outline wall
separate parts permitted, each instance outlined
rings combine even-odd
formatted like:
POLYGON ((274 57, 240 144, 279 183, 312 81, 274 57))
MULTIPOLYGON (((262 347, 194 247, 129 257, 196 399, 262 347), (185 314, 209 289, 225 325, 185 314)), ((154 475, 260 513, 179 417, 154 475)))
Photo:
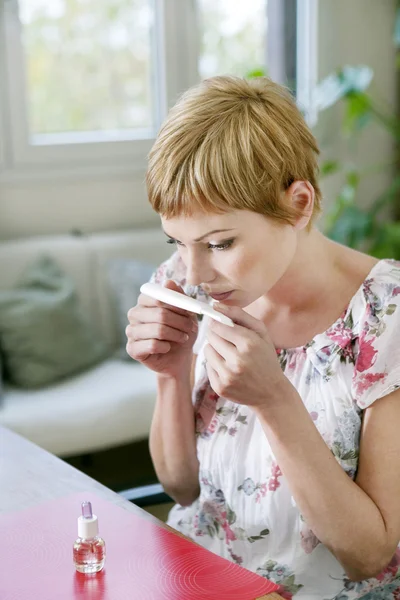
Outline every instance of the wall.
MULTIPOLYGON (((374 76, 370 89, 372 96, 394 113, 396 104, 395 50, 393 42, 393 35, 396 6, 396 0, 319 0, 319 49, 319 75, 321 79, 336 69, 344 65, 368 65, 374 70, 374 76)), ((356 163, 371 172, 370 165, 380 164, 394 160, 393 138, 377 125, 371 124, 362 135, 355 157, 356 163)), ((346 146, 340 138, 341 112, 340 107, 335 107, 321 114, 315 131, 322 150, 322 159, 330 158, 343 160, 346 156, 346 146)), ((360 185, 359 202, 367 206, 388 184, 391 178, 391 168, 389 167, 380 172, 363 178, 360 185)), ((324 198, 324 217, 328 211, 343 179, 336 175, 322 180, 322 187, 324 198)))
MULTIPOLYGON (((13 183, 0 183, 0 239, 5 239, 50 233, 62 233, 77 229, 88 232, 135 227, 145 227, 157 224, 160 220, 147 203, 144 185, 144 171, 109 177, 101 173, 96 177, 13 183)), ((336 68, 344 64, 368 64, 375 70, 374 85, 376 94, 385 101, 394 105, 395 93, 394 61, 395 55, 392 39, 396 0, 319 0, 320 46, 319 57, 319 77, 323 77, 336 68)), ((377 127, 369 129, 364 135, 357 159, 363 166, 389 160, 393 155, 392 140, 377 127)), ((344 156, 344 149, 338 135, 340 120, 339 110, 335 109, 321 115, 316 131, 323 153, 323 158, 335 158, 344 156)), ((361 196, 367 204, 388 183, 391 174, 388 170, 362 183, 361 196)), ((340 178, 335 176, 323 181, 322 186, 324 194, 325 215, 340 185, 340 178)))
POLYGON ((55 182, 25 182, 0 185, 0 239, 17 238, 32 235, 63 233, 78 230, 86 233, 155 225, 159 222, 159 218, 147 202, 144 183, 145 172, 131 175, 120 175, 106 176, 100 173, 96 178, 86 179, 78 177, 73 180, 62 178, 55 182))

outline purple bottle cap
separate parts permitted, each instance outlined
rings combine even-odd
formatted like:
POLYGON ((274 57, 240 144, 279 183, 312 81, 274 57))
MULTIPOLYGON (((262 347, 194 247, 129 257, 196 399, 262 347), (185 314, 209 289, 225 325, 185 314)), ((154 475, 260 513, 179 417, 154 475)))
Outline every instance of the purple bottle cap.
POLYGON ((94 518, 93 517, 92 508, 91 502, 87 501, 83 501, 81 505, 82 513, 83 518, 90 519, 94 518))

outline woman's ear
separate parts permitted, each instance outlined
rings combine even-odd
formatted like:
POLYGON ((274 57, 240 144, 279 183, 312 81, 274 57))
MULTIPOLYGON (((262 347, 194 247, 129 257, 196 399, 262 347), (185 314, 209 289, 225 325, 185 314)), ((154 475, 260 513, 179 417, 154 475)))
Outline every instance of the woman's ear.
POLYGON ((305 229, 309 223, 313 213, 315 194, 313 186, 307 181, 299 181, 295 180, 285 192, 287 204, 294 208, 298 216, 295 218, 294 227, 299 230, 305 229))

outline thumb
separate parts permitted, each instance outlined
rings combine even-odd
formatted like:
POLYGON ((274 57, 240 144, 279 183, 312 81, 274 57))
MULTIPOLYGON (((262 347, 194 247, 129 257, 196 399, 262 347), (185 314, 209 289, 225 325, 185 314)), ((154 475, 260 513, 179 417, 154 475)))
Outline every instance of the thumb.
MULTIPOLYGON (((165 287, 169 289, 180 293, 185 294, 185 293, 182 287, 173 280, 166 280, 163 285, 165 287)), ((173 307, 175 308, 172 309, 181 314, 192 315, 192 319, 195 327, 193 331, 197 330, 198 324, 198 322, 197 315, 189 312, 185 310, 173 307)))
POLYGON ((180 293, 184 294, 184 289, 173 280, 169 279, 164 282, 163 287, 167 288, 180 293))
POLYGON ((233 320, 235 324, 246 328, 252 330, 263 338, 267 336, 267 329, 264 323, 243 310, 242 308, 235 306, 229 306, 218 302, 213 305, 214 309, 224 314, 233 320))

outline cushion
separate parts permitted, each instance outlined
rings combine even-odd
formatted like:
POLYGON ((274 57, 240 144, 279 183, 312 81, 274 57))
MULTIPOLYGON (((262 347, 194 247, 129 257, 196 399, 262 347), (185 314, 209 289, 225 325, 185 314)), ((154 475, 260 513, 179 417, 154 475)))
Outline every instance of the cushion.
POLYGON ((63 273, 58 265, 50 256, 42 255, 28 267, 14 289, 0 292, 0 339, 3 355, 5 379, 15 386, 23 388, 36 388, 48 385, 80 372, 104 360, 109 354, 106 344, 99 337, 97 332, 89 323, 81 311, 72 280, 63 273))
MULTIPOLYGON (((129 362, 110 358, 90 369, 46 388, 30 390, 6 386, 0 414, 0 425, 5 426, 49 451, 60 456, 70 456, 105 449, 148 438, 157 395, 157 374, 137 362, 129 362)), ((88 600, 94 596, 85 596, 88 600)))
POLYGON ((125 330, 128 323, 127 314, 130 308, 134 307, 140 294, 140 288, 142 284, 148 281, 155 270, 157 266, 144 262, 131 259, 118 258, 109 261, 107 267, 108 275, 119 334, 120 346, 117 351, 116 356, 130 361, 133 359, 126 353, 126 346, 127 340, 125 330))

